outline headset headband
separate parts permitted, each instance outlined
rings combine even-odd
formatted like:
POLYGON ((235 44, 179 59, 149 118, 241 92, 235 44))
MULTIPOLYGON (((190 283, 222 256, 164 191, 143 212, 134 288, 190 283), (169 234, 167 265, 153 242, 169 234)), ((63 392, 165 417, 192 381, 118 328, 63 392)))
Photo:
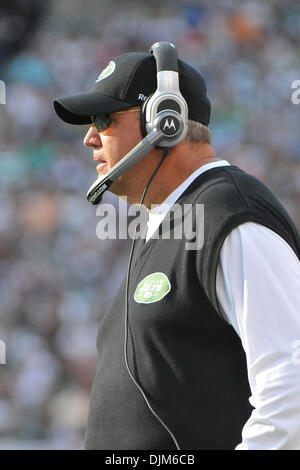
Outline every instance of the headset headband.
POLYGON ((179 82, 177 51, 174 45, 165 41, 154 43, 149 52, 153 53, 156 62, 157 74, 157 89, 154 94, 149 97, 143 106, 141 118, 143 135, 147 135, 156 128, 159 127, 164 135, 164 139, 159 144, 160 147, 171 147, 183 140, 187 132, 188 110, 187 104, 180 91, 179 82))

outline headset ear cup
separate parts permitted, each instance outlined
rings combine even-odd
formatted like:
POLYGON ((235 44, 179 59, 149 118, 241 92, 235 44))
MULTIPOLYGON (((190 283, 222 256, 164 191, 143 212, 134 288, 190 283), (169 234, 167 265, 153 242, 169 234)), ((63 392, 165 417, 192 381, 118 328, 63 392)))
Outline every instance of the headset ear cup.
POLYGON ((141 111, 140 118, 140 123, 141 131, 143 138, 147 136, 148 133, 146 127, 146 111, 147 105, 150 99, 153 95, 152 93, 146 100, 143 104, 141 111))

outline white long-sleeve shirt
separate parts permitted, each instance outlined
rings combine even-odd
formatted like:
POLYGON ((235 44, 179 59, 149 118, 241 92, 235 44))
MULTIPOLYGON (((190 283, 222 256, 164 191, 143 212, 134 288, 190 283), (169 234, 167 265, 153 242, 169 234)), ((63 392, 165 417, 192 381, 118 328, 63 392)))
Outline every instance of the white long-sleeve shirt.
MULTIPOLYGON (((271 230, 255 222, 247 222, 233 229, 226 238, 221 249, 217 268, 216 285, 216 293, 224 316, 240 336, 246 355, 248 375, 251 392, 250 402, 255 408, 244 426, 242 434, 242 441, 235 449, 240 450, 300 449, 300 262, 292 249, 281 237, 271 230)), ((149 212, 148 228, 146 241, 151 237, 171 207, 195 178, 208 169, 229 164, 226 159, 201 166, 191 175, 159 206, 149 212)))

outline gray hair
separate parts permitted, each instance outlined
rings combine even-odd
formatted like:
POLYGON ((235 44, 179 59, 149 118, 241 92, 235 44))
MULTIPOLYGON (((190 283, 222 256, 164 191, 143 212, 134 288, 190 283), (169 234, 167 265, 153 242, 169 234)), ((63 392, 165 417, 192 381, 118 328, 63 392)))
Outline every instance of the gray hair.
POLYGON ((185 138, 186 141, 190 143, 206 143, 210 144, 211 142, 211 132, 208 127, 204 125, 199 122, 188 119, 188 129, 187 134, 185 138))

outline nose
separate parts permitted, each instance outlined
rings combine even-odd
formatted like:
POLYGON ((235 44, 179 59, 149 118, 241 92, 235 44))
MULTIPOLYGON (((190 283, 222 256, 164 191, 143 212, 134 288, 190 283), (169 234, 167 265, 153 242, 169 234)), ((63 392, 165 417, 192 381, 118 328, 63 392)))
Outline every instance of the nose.
POLYGON ((100 134, 99 134, 94 126, 90 126, 90 127, 85 136, 83 142, 84 145, 88 147, 101 147, 102 145, 100 134))

